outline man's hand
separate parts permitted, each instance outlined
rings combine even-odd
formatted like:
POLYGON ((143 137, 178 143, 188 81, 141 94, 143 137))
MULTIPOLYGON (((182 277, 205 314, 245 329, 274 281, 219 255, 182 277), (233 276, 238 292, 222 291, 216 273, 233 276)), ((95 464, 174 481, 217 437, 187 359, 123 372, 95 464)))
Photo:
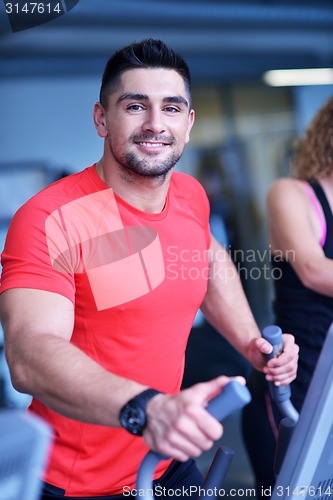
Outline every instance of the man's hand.
MULTIPOLYGON (((176 395, 166 395, 160 394, 154 397, 147 405, 148 424, 143 435, 146 443, 151 449, 169 457, 172 457, 180 461, 185 461, 192 457, 198 457, 202 452, 211 448, 214 442, 223 435, 223 426, 204 409, 211 399, 220 393, 224 386, 233 379, 223 375, 208 382, 196 384, 176 395)), ((245 385, 245 380, 241 377, 236 378, 245 385)))
POLYGON ((258 338, 251 341, 249 348, 249 360, 256 369, 265 373, 266 375, 266 380, 272 382, 276 385, 286 385, 292 382, 296 378, 297 372, 299 348, 293 336, 289 334, 283 334, 284 350, 282 354, 277 357, 267 361, 264 356, 272 351, 272 347, 270 343, 263 338, 258 338))

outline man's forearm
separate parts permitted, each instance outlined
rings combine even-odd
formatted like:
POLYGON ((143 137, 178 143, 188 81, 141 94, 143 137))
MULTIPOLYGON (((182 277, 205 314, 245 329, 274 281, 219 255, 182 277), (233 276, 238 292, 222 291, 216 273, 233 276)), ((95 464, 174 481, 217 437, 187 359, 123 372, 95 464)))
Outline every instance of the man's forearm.
POLYGON ((11 344, 7 349, 8 361, 11 367, 12 378, 14 387, 18 390, 32 395, 54 410, 69 418, 101 425, 119 426, 119 410, 131 398, 147 387, 110 373, 69 342, 61 338, 48 334, 32 335, 22 347, 22 344, 15 349, 11 344))

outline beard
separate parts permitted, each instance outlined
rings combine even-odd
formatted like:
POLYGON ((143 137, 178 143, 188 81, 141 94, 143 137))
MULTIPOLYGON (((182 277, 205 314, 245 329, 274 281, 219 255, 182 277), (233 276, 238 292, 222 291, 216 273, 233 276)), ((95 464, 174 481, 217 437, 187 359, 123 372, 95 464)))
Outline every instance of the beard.
POLYGON ((180 155, 173 153, 168 156, 164 161, 154 160, 156 161, 150 161, 146 159, 140 159, 133 153, 129 153, 124 156, 124 161, 121 165, 129 171, 140 176, 147 178, 165 177, 169 171, 173 168, 180 159, 180 155))
MULTIPOLYGON (((162 161, 154 157, 158 155, 153 151, 147 154, 145 158, 139 158, 135 153, 131 152, 125 154, 119 153, 113 148, 111 138, 112 137, 108 136, 109 147, 112 155, 122 169, 124 173, 130 174, 146 178, 160 178, 164 179, 168 173, 177 163, 181 157, 182 151, 180 153, 172 152, 162 161)), ((136 141, 138 142, 152 139, 152 137, 145 136, 132 136, 129 141, 136 141)), ((171 146, 175 142, 173 138, 168 138, 168 140, 159 138, 153 138, 157 142, 168 142, 171 146)))

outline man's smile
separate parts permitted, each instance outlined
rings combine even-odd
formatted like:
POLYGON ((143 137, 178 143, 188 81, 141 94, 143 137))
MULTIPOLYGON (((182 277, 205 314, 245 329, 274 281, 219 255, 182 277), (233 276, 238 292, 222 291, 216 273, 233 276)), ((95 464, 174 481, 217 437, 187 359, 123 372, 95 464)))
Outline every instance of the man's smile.
POLYGON ((151 142, 141 142, 137 143, 137 144, 145 146, 157 147, 167 145, 164 143, 159 143, 155 142, 157 143, 151 142))

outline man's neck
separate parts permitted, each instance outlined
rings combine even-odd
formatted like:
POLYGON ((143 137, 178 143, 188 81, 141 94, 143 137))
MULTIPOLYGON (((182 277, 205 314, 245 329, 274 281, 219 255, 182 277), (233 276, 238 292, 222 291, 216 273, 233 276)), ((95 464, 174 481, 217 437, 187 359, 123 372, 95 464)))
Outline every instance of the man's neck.
POLYGON ((105 184, 112 189, 122 199, 135 208, 147 213, 160 213, 164 208, 171 177, 173 171, 169 171, 166 176, 154 177, 144 177, 131 172, 121 170, 116 166, 108 166, 103 158, 97 163, 95 167, 98 174, 105 184))

